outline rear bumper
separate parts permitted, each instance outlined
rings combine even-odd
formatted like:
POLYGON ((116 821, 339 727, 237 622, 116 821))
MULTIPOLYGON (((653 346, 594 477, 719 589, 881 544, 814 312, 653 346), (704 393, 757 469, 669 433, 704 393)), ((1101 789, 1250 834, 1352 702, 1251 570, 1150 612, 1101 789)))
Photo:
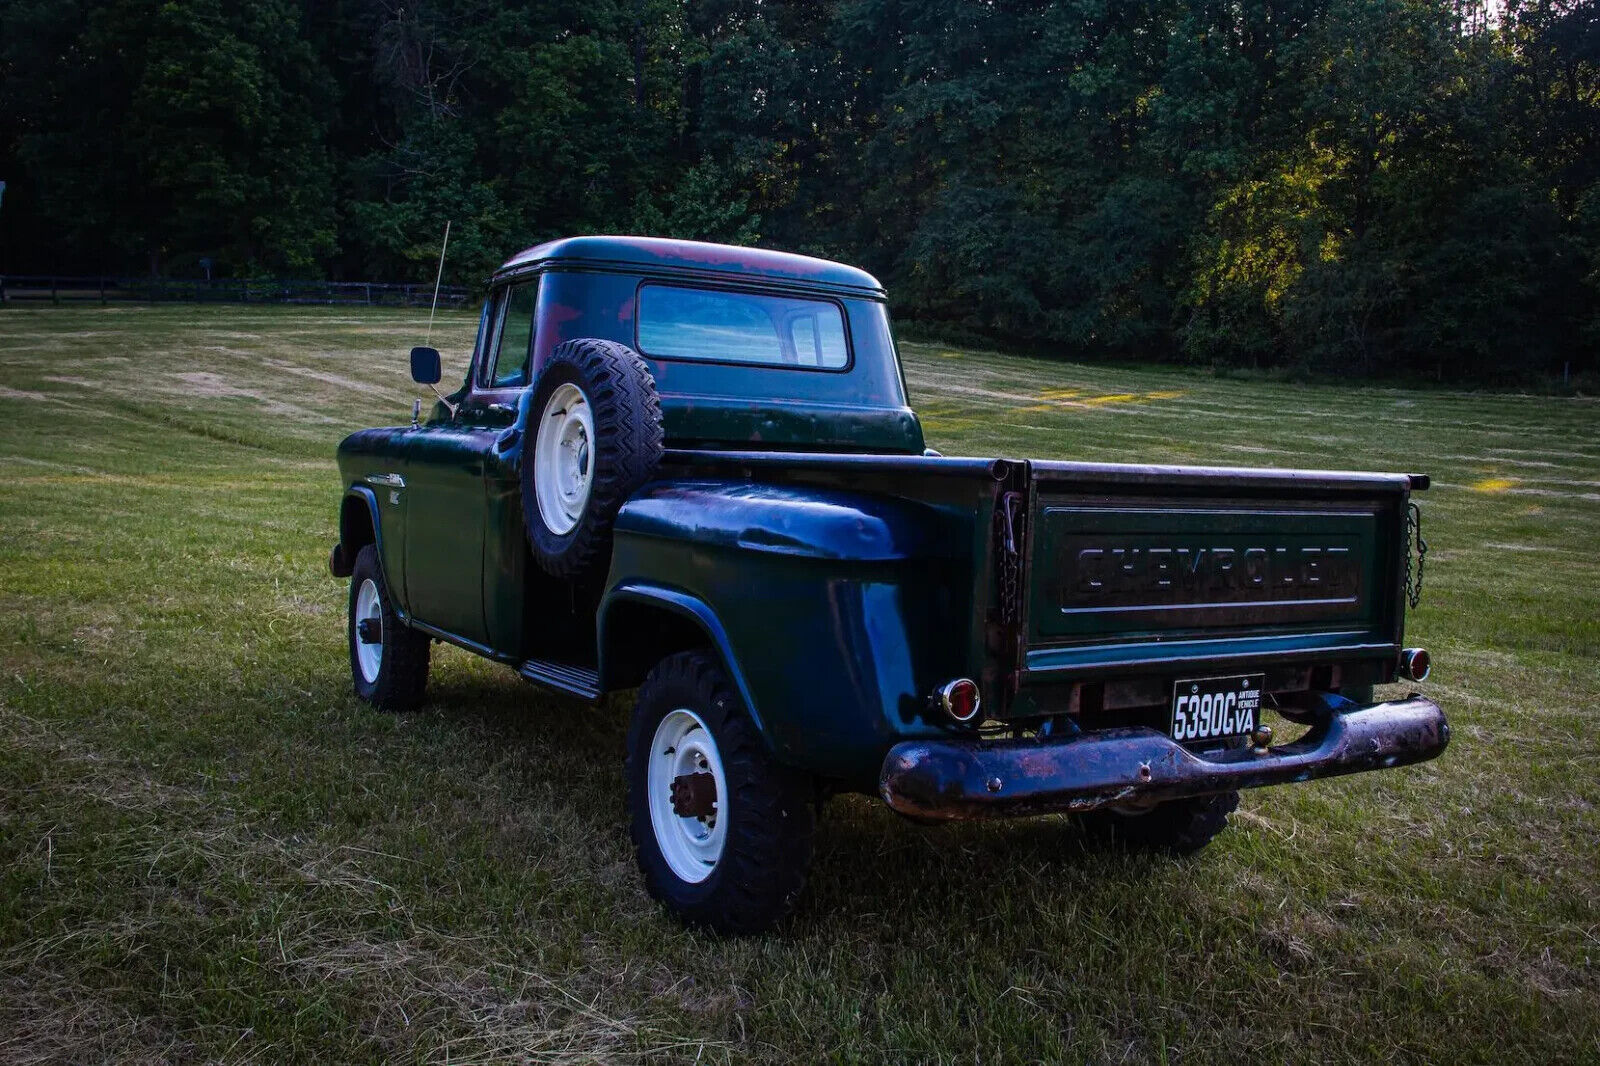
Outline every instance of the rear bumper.
POLYGON ((1161 734, 1141 728, 1107 730, 1061 739, 907 741, 893 747, 883 763, 879 790, 890 807, 906 815, 935 820, 974 819, 1062 812, 1084 812, 1111 805, 1147 803, 1407 765, 1433 759, 1449 745, 1449 725, 1437 704, 1414 694, 1406 699, 1363 707, 1334 696, 1325 698, 1316 724, 1302 739, 1258 753, 1249 747, 1199 756, 1161 734))

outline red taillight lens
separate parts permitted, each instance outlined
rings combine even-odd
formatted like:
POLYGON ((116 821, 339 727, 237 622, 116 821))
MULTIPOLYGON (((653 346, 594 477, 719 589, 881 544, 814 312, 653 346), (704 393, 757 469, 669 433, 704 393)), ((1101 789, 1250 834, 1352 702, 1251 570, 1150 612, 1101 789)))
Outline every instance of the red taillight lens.
POLYGON ((936 701, 942 711, 955 722, 962 724, 969 724, 977 718, 981 707, 981 698, 977 684, 970 679, 958 679, 945 684, 936 691, 936 701))
POLYGON ((1403 678, 1419 682, 1425 681, 1431 672, 1431 656, 1424 648, 1403 649, 1399 660, 1398 671, 1403 678))

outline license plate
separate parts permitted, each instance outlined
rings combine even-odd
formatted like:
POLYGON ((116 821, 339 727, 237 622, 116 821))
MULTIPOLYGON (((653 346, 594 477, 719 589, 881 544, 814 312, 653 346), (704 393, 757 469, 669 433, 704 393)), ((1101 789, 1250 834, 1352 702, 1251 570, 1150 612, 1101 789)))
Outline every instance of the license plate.
POLYGON ((1263 674, 1181 680, 1175 683, 1170 733, 1173 739, 1180 741, 1199 741, 1232 737, 1252 732, 1258 726, 1264 678, 1263 674))

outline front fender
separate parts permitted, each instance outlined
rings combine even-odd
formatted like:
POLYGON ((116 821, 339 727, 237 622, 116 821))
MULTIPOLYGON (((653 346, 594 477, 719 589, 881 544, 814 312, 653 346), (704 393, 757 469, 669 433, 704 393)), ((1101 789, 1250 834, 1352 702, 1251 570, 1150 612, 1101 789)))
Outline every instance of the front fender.
POLYGON ((359 549, 370 543, 375 546, 391 598, 402 617, 408 614, 403 562, 398 556, 397 537, 387 537, 375 488, 364 484, 358 484, 348 487, 341 503, 339 544, 334 548, 332 568, 336 576, 349 576, 359 549))

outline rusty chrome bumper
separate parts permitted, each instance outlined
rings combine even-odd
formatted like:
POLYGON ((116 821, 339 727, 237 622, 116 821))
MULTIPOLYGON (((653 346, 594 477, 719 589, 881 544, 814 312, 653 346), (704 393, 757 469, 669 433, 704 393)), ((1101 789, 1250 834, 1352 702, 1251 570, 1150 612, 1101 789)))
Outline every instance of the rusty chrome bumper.
POLYGON ((1299 740, 1259 752, 1249 747, 1199 755, 1151 729, 1132 728, 1098 731, 1061 739, 909 741, 894 746, 884 760, 879 792, 894 810, 923 819, 952 820, 1088 811, 1111 805, 1146 803, 1407 765, 1432 759, 1446 749, 1450 728, 1438 705, 1417 694, 1405 699, 1362 707, 1336 696, 1322 697, 1315 726, 1299 740))

